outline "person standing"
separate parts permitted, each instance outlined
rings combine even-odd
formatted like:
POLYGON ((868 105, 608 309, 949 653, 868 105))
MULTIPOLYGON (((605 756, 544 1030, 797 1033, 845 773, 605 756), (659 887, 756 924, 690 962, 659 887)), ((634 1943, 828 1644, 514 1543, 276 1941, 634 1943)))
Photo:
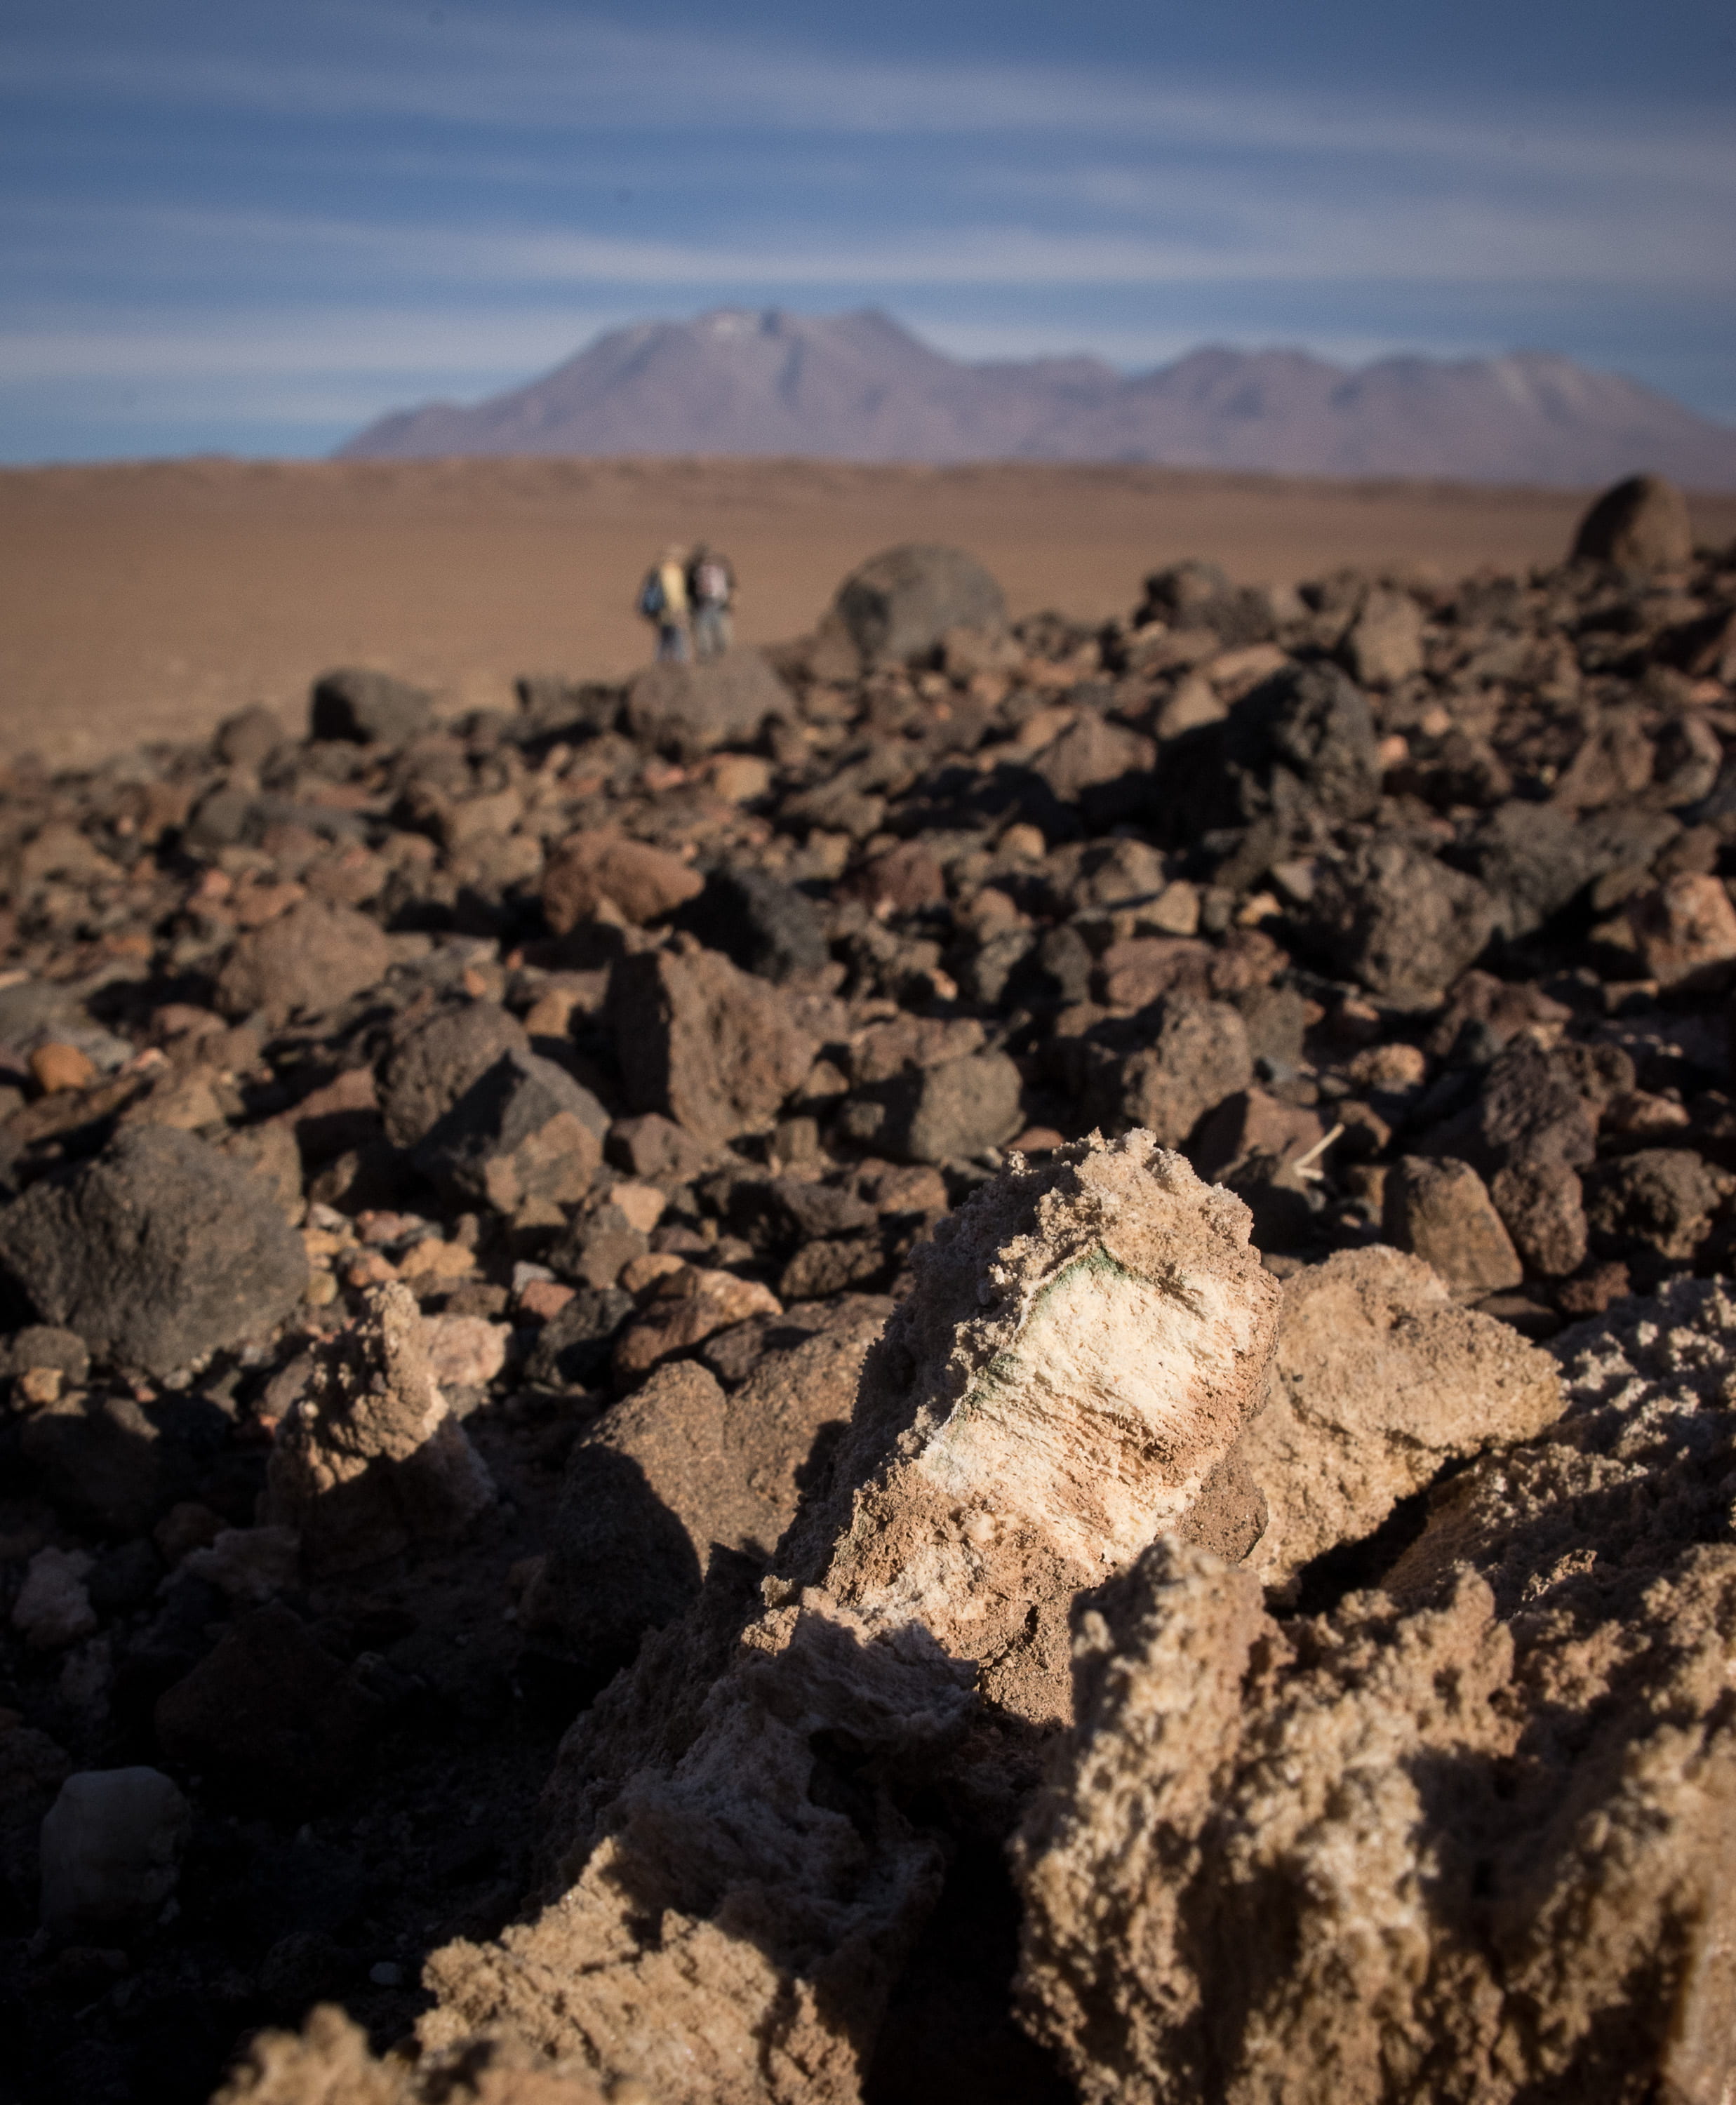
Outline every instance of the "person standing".
POLYGON ((702 659, 721 655, 732 642, 732 608, 736 584, 733 571, 726 557, 700 543, 695 549, 687 574, 687 596, 691 610, 695 655, 702 659))
POLYGON ((687 582, 689 566, 687 551, 679 544, 670 544, 648 572, 642 585, 638 604, 639 613, 657 628, 656 659, 660 662, 687 663, 689 658, 689 602, 687 582))

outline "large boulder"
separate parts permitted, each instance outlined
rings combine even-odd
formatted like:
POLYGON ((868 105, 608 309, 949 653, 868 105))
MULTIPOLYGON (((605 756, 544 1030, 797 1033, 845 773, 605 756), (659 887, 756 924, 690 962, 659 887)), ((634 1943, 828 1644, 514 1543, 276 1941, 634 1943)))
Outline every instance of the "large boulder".
POLYGON ((1685 568, 1693 558, 1693 533, 1686 503, 1681 491, 1665 477, 1642 474, 1626 480, 1604 492, 1582 517, 1571 548, 1573 557, 1612 563, 1628 570, 1644 571, 1685 568))
POLYGON ((97 1159, 42 1181, 0 1213, 0 1261, 46 1322, 77 1332, 99 1358, 161 1376, 189 1365, 213 1350, 266 1334, 297 1305, 309 1279, 306 1252, 263 1182, 192 1135, 168 1127, 123 1128, 97 1159))
POLYGON ((316 740, 342 740, 366 744, 403 745, 429 726, 432 717, 432 699, 427 692, 384 673, 366 668, 338 668, 323 674, 313 685, 311 705, 311 736, 316 740))
POLYGON ((1022 2017, 1082 2100, 1189 2105, 1193 2101, 1466 2099, 1500 2105, 1553 2098, 1715 2099, 1729 2094, 1733 2062, 1727 1966, 1736 1913, 1726 1858, 1736 1761, 1728 1696, 1736 1551, 1725 1537, 1736 1477, 1725 1433, 1736 1312, 1723 1283, 1693 1280, 1560 1340, 1569 1407, 1540 1437, 1499 1447, 1436 1490, 1420 1538, 1316 1615, 1280 1623, 1265 1611, 1259 1577, 1170 1540, 1154 1546, 1126 1580, 1081 1600, 1075 1620, 1077 1723, 1025 1819, 1014 1861, 1025 1907, 1017 1992, 1022 2017))
POLYGON ((797 713, 794 696, 758 651, 743 648, 698 664, 657 663, 636 674, 628 690, 625 718, 633 737, 682 757, 693 757, 720 746, 749 744, 758 738, 767 719, 793 717, 797 713))
POLYGON ((1007 614, 1004 595, 996 579, 973 557, 960 550, 932 544, 903 544, 884 552, 860 566, 840 585, 829 620, 847 637, 866 668, 928 659, 950 630, 963 629, 996 640, 1006 635, 1007 614))
POLYGON ((548 2058, 639 2081, 666 2105, 743 2105, 858 2097, 888 1991, 941 1893, 946 1859, 937 1838, 911 1817, 925 1781, 973 1796, 959 1763, 1009 1762, 982 1782, 982 1803, 1007 1803, 1031 1768, 1034 1734, 1071 1714, 1070 1603, 1134 1560, 1154 1536, 1194 1529, 1265 1386, 1278 1290, 1248 1245, 1246 1209, 1141 1136, 1063 1150, 1045 1169, 1012 1173, 978 1194, 919 1255, 916 1282, 866 1357, 851 1421, 755 1595, 723 1570, 681 1627, 655 1637, 566 1741, 549 1803, 573 1808, 557 1902, 489 1944, 454 1943, 433 1956, 424 1978, 436 2002, 418 2027, 424 2054, 458 2056, 476 2033, 522 2035, 548 2058), (683 1658, 711 1663, 698 1688, 678 1678, 683 1658), (643 1750, 624 1772, 615 1762, 629 1739, 643 1750), (750 1620, 745 1631, 723 1604, 739 1599, 750 1620))

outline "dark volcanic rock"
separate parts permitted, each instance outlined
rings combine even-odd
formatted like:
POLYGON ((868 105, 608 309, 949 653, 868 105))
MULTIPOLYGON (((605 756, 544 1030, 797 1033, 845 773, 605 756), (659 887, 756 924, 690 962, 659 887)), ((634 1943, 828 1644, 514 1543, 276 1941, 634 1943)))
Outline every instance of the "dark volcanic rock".
POLYGON ((352 1670, 323 1647, 289 1609, 271 1605, 239 1619, 204 1661, 159 1698, 154 1715, 158 1740, 168 1759, 202 1772, 222 1797, 258 1810, 293 1811, 326 1798, 352 1778, 356 1763, 383 1721, 384 1705, 360 1685, 352 1670))
POLYGON ((1358 979, 1371 992, 1404 1008, 1430 1006, 1481 953, 1492 932, 1495 909, 1483 886, 1403 841, 1389 837, 1365 843, 1345 859, 1323 865, 1305 923, 1309 938, 1337 968, 1358 979))
POLYGON ((1152 1017, 1149 1042, 1127 1051, 1113 1044, 1094 1046, 1087 1079, 1087 1111, 1092 1121, 1111 1133, 1142 1126, 1155 1133, 1163 1146, 1180 1148, 1200 1119, 1255 1080, 1246 1025, 1237 1009, 1226 1003, 1179 995, 1164 999, 1152 1017))
POLYGON ((309 1276, 303 1247, 260 1181, 191 1135, 161 1126, 124 1128, 97 1160, 37 1185, 0 1214, 0 1260, 47 1322, 77 1331, 98 1357, 160 1375, 188 1365, 214 1349, 266 1334, 298 1303, 309 1276))
POLYGON ((524 1026, 495 1003, 473 1000, 434 1013, 396 1041, 381 1063, 379 1097, 387 1138, 400 1147, 414 1147, 504 1054, 530 1051, 524 1026))
POLYGON ((928 659, 950 629, 965 629, 993 639, 1004 636, 1008 624, 1004 599, 999 584, 976 560, 959 549, 928 544, 905 544, 884 552, 859 567, 840 587, 832 612, 867 668, 928 659))
POLYGON ((1256 687, 1232 708, 1224 729, 1223 757, 1243 820, 1271 816, 1286 826, 1306 821, 1315 811, 1331 818, 1353 819, 1368 813, 1379 798, 1381 781, 1377 733, 1367 697, 1338 668, 1324 663, 1286 668, 1256 687))
POLYGON ((1577 530, 1572 552, 1575 557, 1608 562, 1637 571, 1683 568, 1691 561, 1693 538, 1686 503, 1680 489, 1662 476, 1643 475, 1629 478, 1603 493, 1588 510, 1577 530))
POLYGON ((637 674, 628 689, 626 717, 633 735, 660 749, 692 757, 722 745, 751 744, 768 720, 794 717, 794 697, 758 651, 743 648, 698 664, 659 663, 637 674))
POLYGON ((528 1382, 549 1387, 582 1388, 601 1382, 606 1375, 615 1334, 635 1310, 633 1296, 612 1286, 582 1289, 544 1325, 525 1365, 525 1376, 528 1382))
POLYGON ((705 1146, 718 1146, 745 1130, 767 1124, 806 1076, 819 1047, 776 992, 718 954, 695 945, 683 954, 666 950, 624 958, 611 972, 607 1008, 629 1103, 635 1111, 661 1112, 705 1146))
POLYGON ((606 1115, 593 1097, 557 1063, 524 1050, 503 1053, 432 1128, 415 1149, 414 1160, 425 1175, 467 1199, 482 1201, 508 1217, 522 1218, 530 1208, 547 1222, 559 1224, 561 1208, 583 1198, 603 1159, 599 1124, 606 1130, 606 1115))
POLYGON ((428 726, 432 716, 432 698, 425 691, 385 673, 365 668, 341 668, 323 674, 313 686, 311 708, 311 735, 315 740, 395 745, 405 744, 428 726))
POLYGON ((678 924, 692 932, 705 947, 722 952, 742 970, 777 982, 822 969, 830 959, 822 916, 810 897, 765 871, 726 868, 712 872, 700 896, 680 911, 678 924))
POLYGON ((1594 1248, 1600 1256, 1631 1258, 1644 1255, 1672 1265, 1688 1262, 1709 1233, 1716 1214, 1736 1190, 1736 1175, 1706 1162, 1699 1155, 1686 1149, 1648 1148, 1594 1166, 1584 1178, 1586 1208, 1594 1248))
POLYGON ((669 1621, 692 1601, 715 1549, 767 1558, 794 1515, 799 1489, 826 1439, 841 1432, 852 1410, 862 1359, 880 1324, 870 1306, 860 1318, 813 1334, 792 1349, 767 1352, 740 1388, 727 1392, 705 1368, 688 1361, 660 1366, 632 1396, 608 1410, 575 1448, 566 1467, 557 1541, 541 1589, 541 1612, 557 1622, 590 1665, 608 1669, 630 1656, 646 1631, 669 1621))
POLYGON ((1003 1052, 968 1055, 898 1075, 853 1098, 840 1118, 840 1133, 853 1142, 905 1163, 938 1163, 975 1156, 1012 1138, 1020 1129, 1022 1078, 1015 1064, 1003 1052))
POLYGON ((1407 1156, 1394 1165, 1385 1179, 1383 1236, 1387 1241, 1427 1261, 1460 1297, 1471 1300, 1518 1285, 1523 1276, 1522 1266, 1500 1216, 1481 1178, 1469 1164, 1449 1159, 1437 1162, 1407 1156))

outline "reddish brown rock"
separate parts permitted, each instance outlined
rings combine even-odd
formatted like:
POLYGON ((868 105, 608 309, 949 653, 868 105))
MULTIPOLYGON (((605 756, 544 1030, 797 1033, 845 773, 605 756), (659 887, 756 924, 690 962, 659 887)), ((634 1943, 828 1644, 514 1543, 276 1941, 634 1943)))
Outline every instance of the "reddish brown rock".
POLYGON ((565 935, 611 904, 623 920, 637 926, 658 918, 698 896, 704 887, 703 878, 681 859, 609 829, 575 834, 552 852, 544 868, 541 889, 545 917, 556 935, 565 935))
POLYGON ((785 997, 767 982, 741 972, 721 954, 690 945, 623 958, 611 976, 608 1008, 628 1099, 634 1111, 663 1112, 705 1146, 718 1146, 736 1134, 771 1124, 782 1104, 806 1078, 818 1049, 818 1042, 798 1024, 785 997))
POLYGON ((1384 1187, 1383 1231, 1388 1241, 1421 1258, 1437 1271, 1460 1298, 1472 1299, 1520 1283, 1524 1271, 1504 1224, 1481 1178, 1469 1164, 1451 1159, 1436 1162, 1407 1155, 1391 1168, 1384 1187))
POLYGON ((351 908, 308 898, 238 941, 217 980, 217 1001, 225 1013, 238 1017, 259 1012, 278 1022, 298 1014, 324 1015, 384 978, 390 963, 390 948, 378 924, 351 908))
POLYGON ((1715 876, 1685 873, 1670 878, 1629 904, 1626 911, 1644 975, 1670 987, 1686 986, 1736 960, 1736 911, 1721 882, 1715 876))

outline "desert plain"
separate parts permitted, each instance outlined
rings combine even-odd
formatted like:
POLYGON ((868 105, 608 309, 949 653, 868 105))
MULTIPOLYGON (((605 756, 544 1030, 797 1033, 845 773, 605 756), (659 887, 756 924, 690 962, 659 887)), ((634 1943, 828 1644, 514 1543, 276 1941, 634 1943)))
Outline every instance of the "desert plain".
MULTIPOLYGON (((1430 567, 1447 577, 1559 560, 1586 498, 1582 492, 1385 480, 1353 482, 1116 466, 879 467, 811 461, 480 459, 404 463, 244 462, 204 459, 0 472, 0 753, 34 750, 57 765, 96 758, 143 740, 202 737, 232 711, 263 703, 298 727, 311 678, 332 664, 367 664, 427 686, 444 712, 509 703, 513 677, 526 670, 618 677, 647 655, 647 632, 632 610, 642 568, 667 541, 707 539, 726 549, 740 575, 739 635, 748 643, 781 640, 810 629, 846 572, 883 547, 911 539, 951 543, 971 550, 1003 583, 1014 618, 1047 606, 1094 622, 1125 611, 1146 573, 1188 556, 1218 561, 1237 583, 1294 581, 1348 565, 1376 571, 1430 567)), ((1721 543, 1736 534, 1736 495, 1692 499, 1698 537, 1721 543)))

